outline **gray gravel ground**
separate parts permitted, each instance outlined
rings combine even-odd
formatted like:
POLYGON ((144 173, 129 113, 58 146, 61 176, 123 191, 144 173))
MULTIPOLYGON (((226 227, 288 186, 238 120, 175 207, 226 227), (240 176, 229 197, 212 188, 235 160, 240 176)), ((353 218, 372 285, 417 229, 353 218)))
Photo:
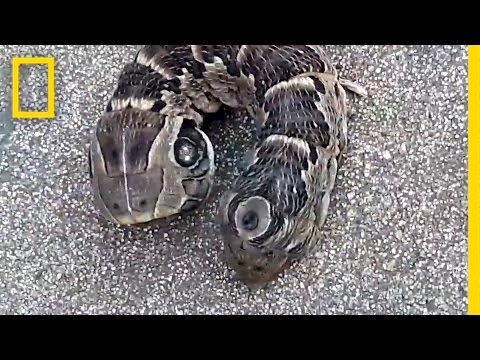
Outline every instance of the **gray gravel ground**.
MULTIPOLYGON (((217 194, 231 182, 250 128, 241 116, 228 116, 226 123, 215 122, 208 129, 218 154, 219 176, 212 199, 205 209, 172 223, 169 232, 158 228, 124 231, 104 222, 91 204, 87 175, 85 148, 89 134, 113 89, 116 78, 123 64, 135 54, 137 46, 0 46, 0 314, 112 313, 289 314, 465 314, 467 306, 467 48, 458 46, 330 46, 328 50, 343 66, 344 76, 357 79, 369 89, 370 99, 351 101, 354 116, 349 125, 351 143, 347 160, 341 170, 333 205, 326 227, 324 247, 314 256, 292 269, 266 290, 252 294, 233 280, 219 257, 221 245, 213 222, 217 194), (55 56, 56 62, 56 119, 10 119, 11 56, 55 56)), ((30 110, 46 105, 45 78, 42 68, 22 69, 21 105, 30 110)))

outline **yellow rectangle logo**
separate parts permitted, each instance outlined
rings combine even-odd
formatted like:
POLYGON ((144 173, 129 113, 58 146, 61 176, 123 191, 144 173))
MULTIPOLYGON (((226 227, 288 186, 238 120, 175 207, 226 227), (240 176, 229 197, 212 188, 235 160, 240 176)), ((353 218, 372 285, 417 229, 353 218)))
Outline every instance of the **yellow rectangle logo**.
POLYGON ((55 92, 54 87, 54 57, 17 57, 12 59, 12 118, 52 118, 55 116, 54 105, 55 92), (48 80, 47 95, 48 99, 47 106, 47 110, 43 112, 36 112, 20 111, 19 104, 19 65, 39 65, 41 64, 46 64, 48 69, 48 80))

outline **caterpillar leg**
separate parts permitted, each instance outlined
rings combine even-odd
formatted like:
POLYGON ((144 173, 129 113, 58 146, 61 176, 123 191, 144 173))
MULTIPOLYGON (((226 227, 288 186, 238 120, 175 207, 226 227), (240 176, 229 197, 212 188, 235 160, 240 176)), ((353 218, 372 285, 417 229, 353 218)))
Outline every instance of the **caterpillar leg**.
POLYGON ((367 97, 369 95, 368 94, 367 90, 363 87, 357 84, 352 81, 342 78, 339 78, 339 82, 341 86, 345 88, 347 90, 359 96, 363 97, 367 97))

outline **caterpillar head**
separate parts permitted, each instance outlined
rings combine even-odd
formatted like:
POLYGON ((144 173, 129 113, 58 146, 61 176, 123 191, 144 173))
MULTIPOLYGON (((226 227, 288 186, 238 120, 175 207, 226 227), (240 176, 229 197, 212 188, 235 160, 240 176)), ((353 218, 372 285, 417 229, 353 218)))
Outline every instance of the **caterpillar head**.
POLYGON ((243 176, 234 184, 233 188, 222 196, 219 208, 219 222, 224 243, 225 257, 228 264, 242 281, 248 284, 265 284, 273 280, 287 267, 291 264, 291 260, 304 250, 304 242, 298 241, 301 237, 300 231, 303 225, 302 217, 295 216, 291 206, 289 198, 293 195, 282 194, 271 181, 261 177, 253 176, 249 177, 243 176))
POLYGON ((196 125, 194 121, 177 116, 165 116, 155 112, 128 108, 117 111, 107 112, 100 121, 89 148, 89 160, 90 176, 95 204, 105 218, 121 225, 132 225, 144 223, 168 217, 197 208, 209 195, 214 173, 214 155, 210 140, 196 125))

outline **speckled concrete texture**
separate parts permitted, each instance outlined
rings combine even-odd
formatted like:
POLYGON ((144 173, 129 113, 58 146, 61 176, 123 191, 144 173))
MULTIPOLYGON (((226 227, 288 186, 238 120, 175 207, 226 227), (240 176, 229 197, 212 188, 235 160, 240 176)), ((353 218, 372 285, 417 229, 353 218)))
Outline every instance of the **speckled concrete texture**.
MULTIPOLYGON (((252 293, 232 279, 221 258, 221 245, 214 217, 218 196, 231 182, 249 138, 250 125, 241 114, 229 114, 211 119, 206 129, 214 144, 219 170, 211 200, 202 210, 174 221, 168 227, 122 230, 104 221, 92 205, 87 175, 86 148, 88 138, 112 91, 121 67, 134 56, 137 46, 0 46, 0 314, 63 314, 67 313, 116 314, 465 314, 467 307, 467 47, 456 46, 328 46, 328 51, 341 66, 343 76, 358 80, 371 93, 368 99, 351 99, 352 118, 349 123, 350 145, 347 159, 341 169, 331 210, 325 229, 323 245, 316 254, 293 268, 267 289, 252 293), (11 119, 11 57, 32 56, 55 56, 55 119, 11 119)), ((33 67, 21 70, 21 104, 28 110, 46 108, 45 68, 33 67)))

